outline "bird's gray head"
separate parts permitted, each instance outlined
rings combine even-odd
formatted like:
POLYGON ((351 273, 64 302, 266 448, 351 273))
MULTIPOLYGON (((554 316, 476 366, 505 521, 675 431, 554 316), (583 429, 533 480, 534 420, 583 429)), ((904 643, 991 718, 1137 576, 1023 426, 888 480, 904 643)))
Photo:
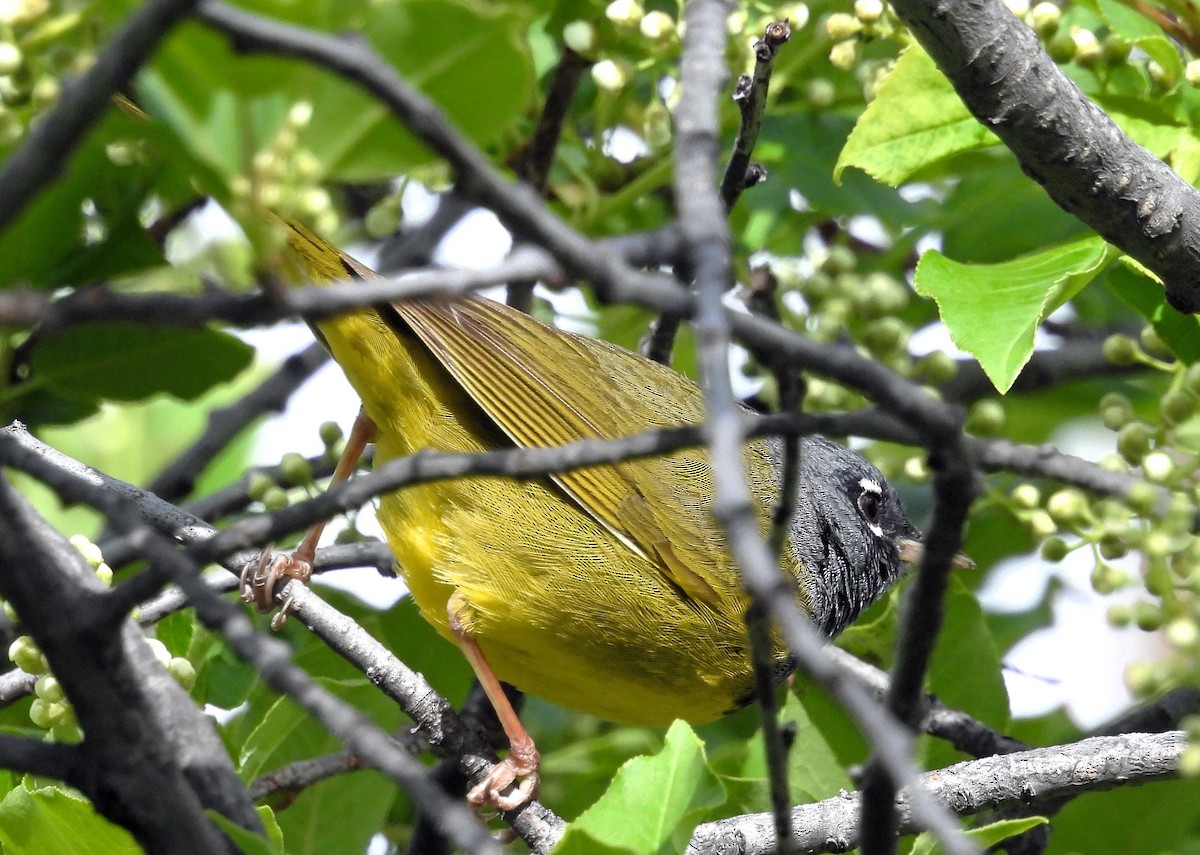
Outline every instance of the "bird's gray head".
POLYGON ((807 572, 799 582, 810 602, 810 615, 815 625, 830 637, 839 633, 896 581, 905 569, 905 562, 915 560, 920 554, 921 535, 911 523, 894 490, 877 468, 850 450, 816 436, 802 439, 800 485, 788 546, 807 572))

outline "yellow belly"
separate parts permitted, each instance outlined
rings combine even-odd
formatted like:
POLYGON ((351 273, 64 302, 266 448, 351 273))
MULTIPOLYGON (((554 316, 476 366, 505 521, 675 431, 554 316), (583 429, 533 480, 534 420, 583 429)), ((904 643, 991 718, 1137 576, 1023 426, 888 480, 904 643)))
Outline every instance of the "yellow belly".
MULTIPOLYGON (((741 597, 724 599, 710 607, 680 594, 653 566, 582 512, 551 482, 472 477, 406 488, 382 498, 378 517, 418 607, 442 635, 453 641, 446 610, 450 596, 458 591, 470 606, 465 627, 477 640, 499 678, 548 701, 616 721, 657 726, 681 718, 697 723, 715 719, 744 701, 752 686, 741 597)), ((323 321, 321 329, 376 426, 376 459, 381 462, 425 448, 449 451, 481 451, 509 444, 420 346, 387 329, 373 313, 323 321), (386 398, 369 394, 371 388, 391 390, 386 398)))

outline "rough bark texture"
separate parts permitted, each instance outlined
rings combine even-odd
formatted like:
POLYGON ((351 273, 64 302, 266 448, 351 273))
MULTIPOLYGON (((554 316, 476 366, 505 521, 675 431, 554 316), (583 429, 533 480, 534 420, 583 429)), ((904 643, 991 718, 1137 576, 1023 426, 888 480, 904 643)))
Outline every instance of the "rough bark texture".
POLYGON ((1044 188, 1053 201, 1162 278, 1169 302, 1181 312, 1200 312, 1200 193, 1158 158, 1128 138, 1102 110, 1086 98, 1043 51, 1034 33, 1016 18, 1000 0, 894 0, 893 5, 978 120, 994 131, 1016 156, 1023 170, 1044 188))

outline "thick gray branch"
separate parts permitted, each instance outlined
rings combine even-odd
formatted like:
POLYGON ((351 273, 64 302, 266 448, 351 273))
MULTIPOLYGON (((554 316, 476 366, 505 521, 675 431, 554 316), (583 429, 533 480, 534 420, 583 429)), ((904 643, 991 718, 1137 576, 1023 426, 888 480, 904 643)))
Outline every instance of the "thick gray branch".
POLYGON ((1053 201, 1161 277, 1170 303, 1182 312, 1200 312, 1200 193, 1154 155, 1128 138, 1100 108, 1086 98, 1040 47, 1036 36, 998 0, 894 0, 892 5, 955 88, 970 111, 1014 152, 1023 170, 1045 189, 1053 201))
MULTIPOLYGON (((1016 806, 1032 808, 1085 793, 1150 782, 1174 776, 1186 741, 1184 734, 1176 731, 1162 734, 1133 734, 1115 737, 1098 737, 1071 744, 969 761, 921 776, 922 787, 941 803, 962 817, 988 810, 1016 806)), ((794 808, 793 817, 799 849, 804 853, 846 852, 858 845, 858 821, 861 799, 859 793, 847 793, 824 801, 794 808)), ((688 853, 721 853, 725 855, 767 855, 774 852, 772 821, 769 814, 754 814, 708 823, 696 828, 688 853)), ((896 799, 901 833, 910 835, 923 829, 913 821, 906 790, 896 799)))

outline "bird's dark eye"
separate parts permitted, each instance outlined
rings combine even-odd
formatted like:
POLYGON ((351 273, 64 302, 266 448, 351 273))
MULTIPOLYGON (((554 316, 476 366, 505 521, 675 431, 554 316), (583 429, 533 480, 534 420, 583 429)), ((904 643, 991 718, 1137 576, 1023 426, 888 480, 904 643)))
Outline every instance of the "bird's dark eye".
POLYGON ((859 496, 857 501, 858 507, 868 524, 876 526, 879 525, 882 509, 882 500, 879 494, 870 490, 864 490, 859 496))

